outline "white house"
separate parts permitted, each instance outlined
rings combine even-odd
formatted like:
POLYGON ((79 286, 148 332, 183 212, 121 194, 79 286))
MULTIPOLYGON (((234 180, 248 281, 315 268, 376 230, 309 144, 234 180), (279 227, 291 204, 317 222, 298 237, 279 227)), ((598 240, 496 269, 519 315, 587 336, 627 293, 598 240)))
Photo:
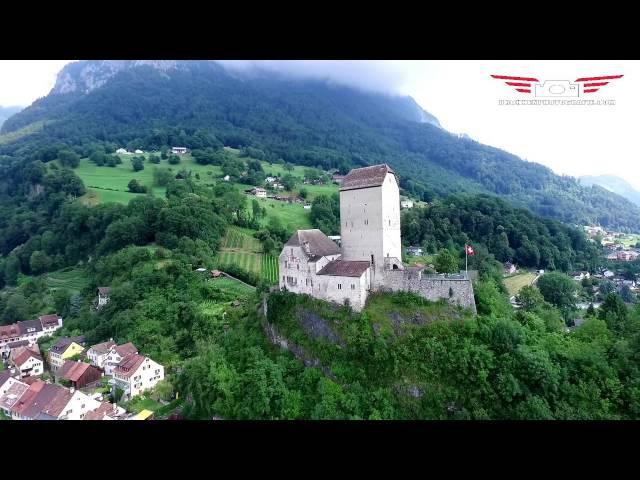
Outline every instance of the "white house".
POLYGON ((227 182, 230 181, 230 177, 229 175, 225 175, 223 178, 223 180, 227 182))
POLYGON ((277 177, 269 176, 266 177, 266 182, 269 183, 274 183, 277 179, 277 177))
POLYGON ((413 201, 405 199, 401 201, 401 208, 403 208, 408 209, 413 208, 414 204, 413 201))
POLYGON ((69 391, 71 397, 64 407, 58 419, 63 420, 80 420, 84 418, 88 412, 96 409, 100 406, 100 402, 85 394, 79 390, 70 389, 69 391))
POLYGON ((303 209, 305 209, 309 210, 313 207, 309 204, 305 204, 303 207, 303 209))
POLYGON ((14 358, 13 363, 20 373, 20 377, 23 378, 30 376, 37 376, 42 374, 44 370, 44 365, 42 357, 37 353, 25 347, 22 352, 14 358))
POLYGON ((179 155, 184 154, 187 152, 187 148, 185 147, 172 147, 172 153, 177 154, 179 155))
POLYGON ((93 366, 104 369, 107 358, 112 348, 116 346, 112 339, 109 341, 101 343, 91 346, 87 352, 87 356, 93 366))
POLYGON ((123 148, 120 148, 116 150, 116 154, 127 154, 128 152, 127 150, 123 148))
POLYGON ((97 307, 100 308, 108 303, 108 302, 110 298, 110 287, 98 287, 97 290, 97 307))
POLYGON ((416 256, 422 256, 423 254, 423 249, 420 247, 414 246, 410 246, 406 248, 406 251, 407 255, 416 256))
POLYGON ((40 316, 37 320, 20 321, 14 324, 4 326, 0 326, 0 354, 6 358, 12 349, 23 345, 32 346, 36 343, 39 338, 50 335, 57 330, 62 327, 62 318, 56 314, 40 316))
POLYGON ((106 375, 112 375, 117 365, 125 358, 129 356, 134 355, 138 353, 138 351, 134 344, 130 342, 122 345, 118 345, 112 346, 104 362, 104 369, 106 375))
POLYGON ((126 398, 130 399, 147 390, 154 388, 156 384, 164 378, 164 367, 148 357, 136 354, 127 357, 115 367, 113 374, 112 383, 118 388, 122 389, 126 398))
POLYGON ((252 191, 255 196, 259 198, 266 198, 267 196, 267 192, 266 190, 262 188, 257 187, 252 191))
POLYGON ((133 152, 136 154, 142 154, 145 152, 141 151, 143 150, 137 149, 133 152))

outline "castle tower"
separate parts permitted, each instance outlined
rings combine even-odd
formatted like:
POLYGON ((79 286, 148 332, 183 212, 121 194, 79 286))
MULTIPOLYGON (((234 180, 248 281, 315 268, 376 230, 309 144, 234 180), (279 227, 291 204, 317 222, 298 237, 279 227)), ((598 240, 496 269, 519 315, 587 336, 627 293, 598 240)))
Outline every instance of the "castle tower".
POLYGON ((344 178, 340 190, 340 210, 342 259, 350 261, 370 261, 372 265, 371 272, 371 284, 374 289, 384 284, 384 269, 403 269, 401 261, 400 204, 398 181, 394 171, 385 164, 351 170, 344 178))

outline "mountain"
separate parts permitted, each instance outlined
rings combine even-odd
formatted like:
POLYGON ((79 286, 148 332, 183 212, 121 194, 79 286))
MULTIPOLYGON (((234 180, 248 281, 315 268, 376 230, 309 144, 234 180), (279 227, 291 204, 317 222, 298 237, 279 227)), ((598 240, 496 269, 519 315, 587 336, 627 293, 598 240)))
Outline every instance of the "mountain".
POLYGON ((6 107, 0 106, 0 126, 1 128, 6 119, 19 112, 19 111, 23 109, 23 107, 14 106, 10 107, 6 107))
POLYGON ((595 184, 626 198, 640 207, 640 191, 636 190, 633 186, 623 179, 619 177, 607 175, 600 175, 598 176, 581 176, 580 181, 583 185, 590 186, 595 184))
POLYGON ((515 155, 448 132, 441 128, 437 119, 420 107, 412 98, 363 91, 319 80, 302 80, 265 72, 244 73, 227 70, 217 63, 209 61, 85 61, 68 64, 60 73, 52 92, 7 121, 0 130, 0 154, 42 160, 51 157, 50 150, 69 146, 86 155, 98 143, 108 142, 117 147, 152 149, 171 144, 197 148, 218 147, 222 144, 233 147, 250 146, 266 160, 346 170, 352 167, 387 162, 399 173, 404 191, 428 201, 454 193, 487 193, 499 195, 517 206, 526 207, 540 215, 574 224, 597 224, 623 230, 640 231, 640 208, 620 196, 597 185, 586 187, 573 177, 558 176, 542 165, 524 161, 515 155))

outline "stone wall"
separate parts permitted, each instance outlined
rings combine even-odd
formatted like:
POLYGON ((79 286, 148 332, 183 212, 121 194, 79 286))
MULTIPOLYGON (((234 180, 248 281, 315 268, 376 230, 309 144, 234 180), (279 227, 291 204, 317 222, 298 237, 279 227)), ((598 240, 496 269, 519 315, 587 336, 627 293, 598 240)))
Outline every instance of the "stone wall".
POLYGON ((407 291, 415 293, 429 300, 434 301, 442 299, 446 299, 449 303, 461 306, 472 310, 474 314, 477 313, 475 304, 473 286, 471 280, 462 275, 423 275, 421 271, 401 270, 386 270, 385 275, 384 288, 380 291, 407 291))

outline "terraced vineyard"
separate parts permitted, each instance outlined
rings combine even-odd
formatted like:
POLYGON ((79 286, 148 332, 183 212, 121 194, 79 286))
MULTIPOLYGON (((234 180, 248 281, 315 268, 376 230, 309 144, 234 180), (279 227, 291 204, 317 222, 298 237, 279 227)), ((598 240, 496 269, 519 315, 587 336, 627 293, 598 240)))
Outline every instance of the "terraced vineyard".
POLYGON ((243 229, 236 227, 230 227, 227 232, 221 243, 220 251, 217 257, 218 266, 223 270, 225 265, 234 265, 241 268, 246 271, 259 275, 270 283, 277 283, 278 277, 278 264, 276 256, 262 254, 262 247, 259 241, 252 236, 252 231, 247 229, 243 229))

